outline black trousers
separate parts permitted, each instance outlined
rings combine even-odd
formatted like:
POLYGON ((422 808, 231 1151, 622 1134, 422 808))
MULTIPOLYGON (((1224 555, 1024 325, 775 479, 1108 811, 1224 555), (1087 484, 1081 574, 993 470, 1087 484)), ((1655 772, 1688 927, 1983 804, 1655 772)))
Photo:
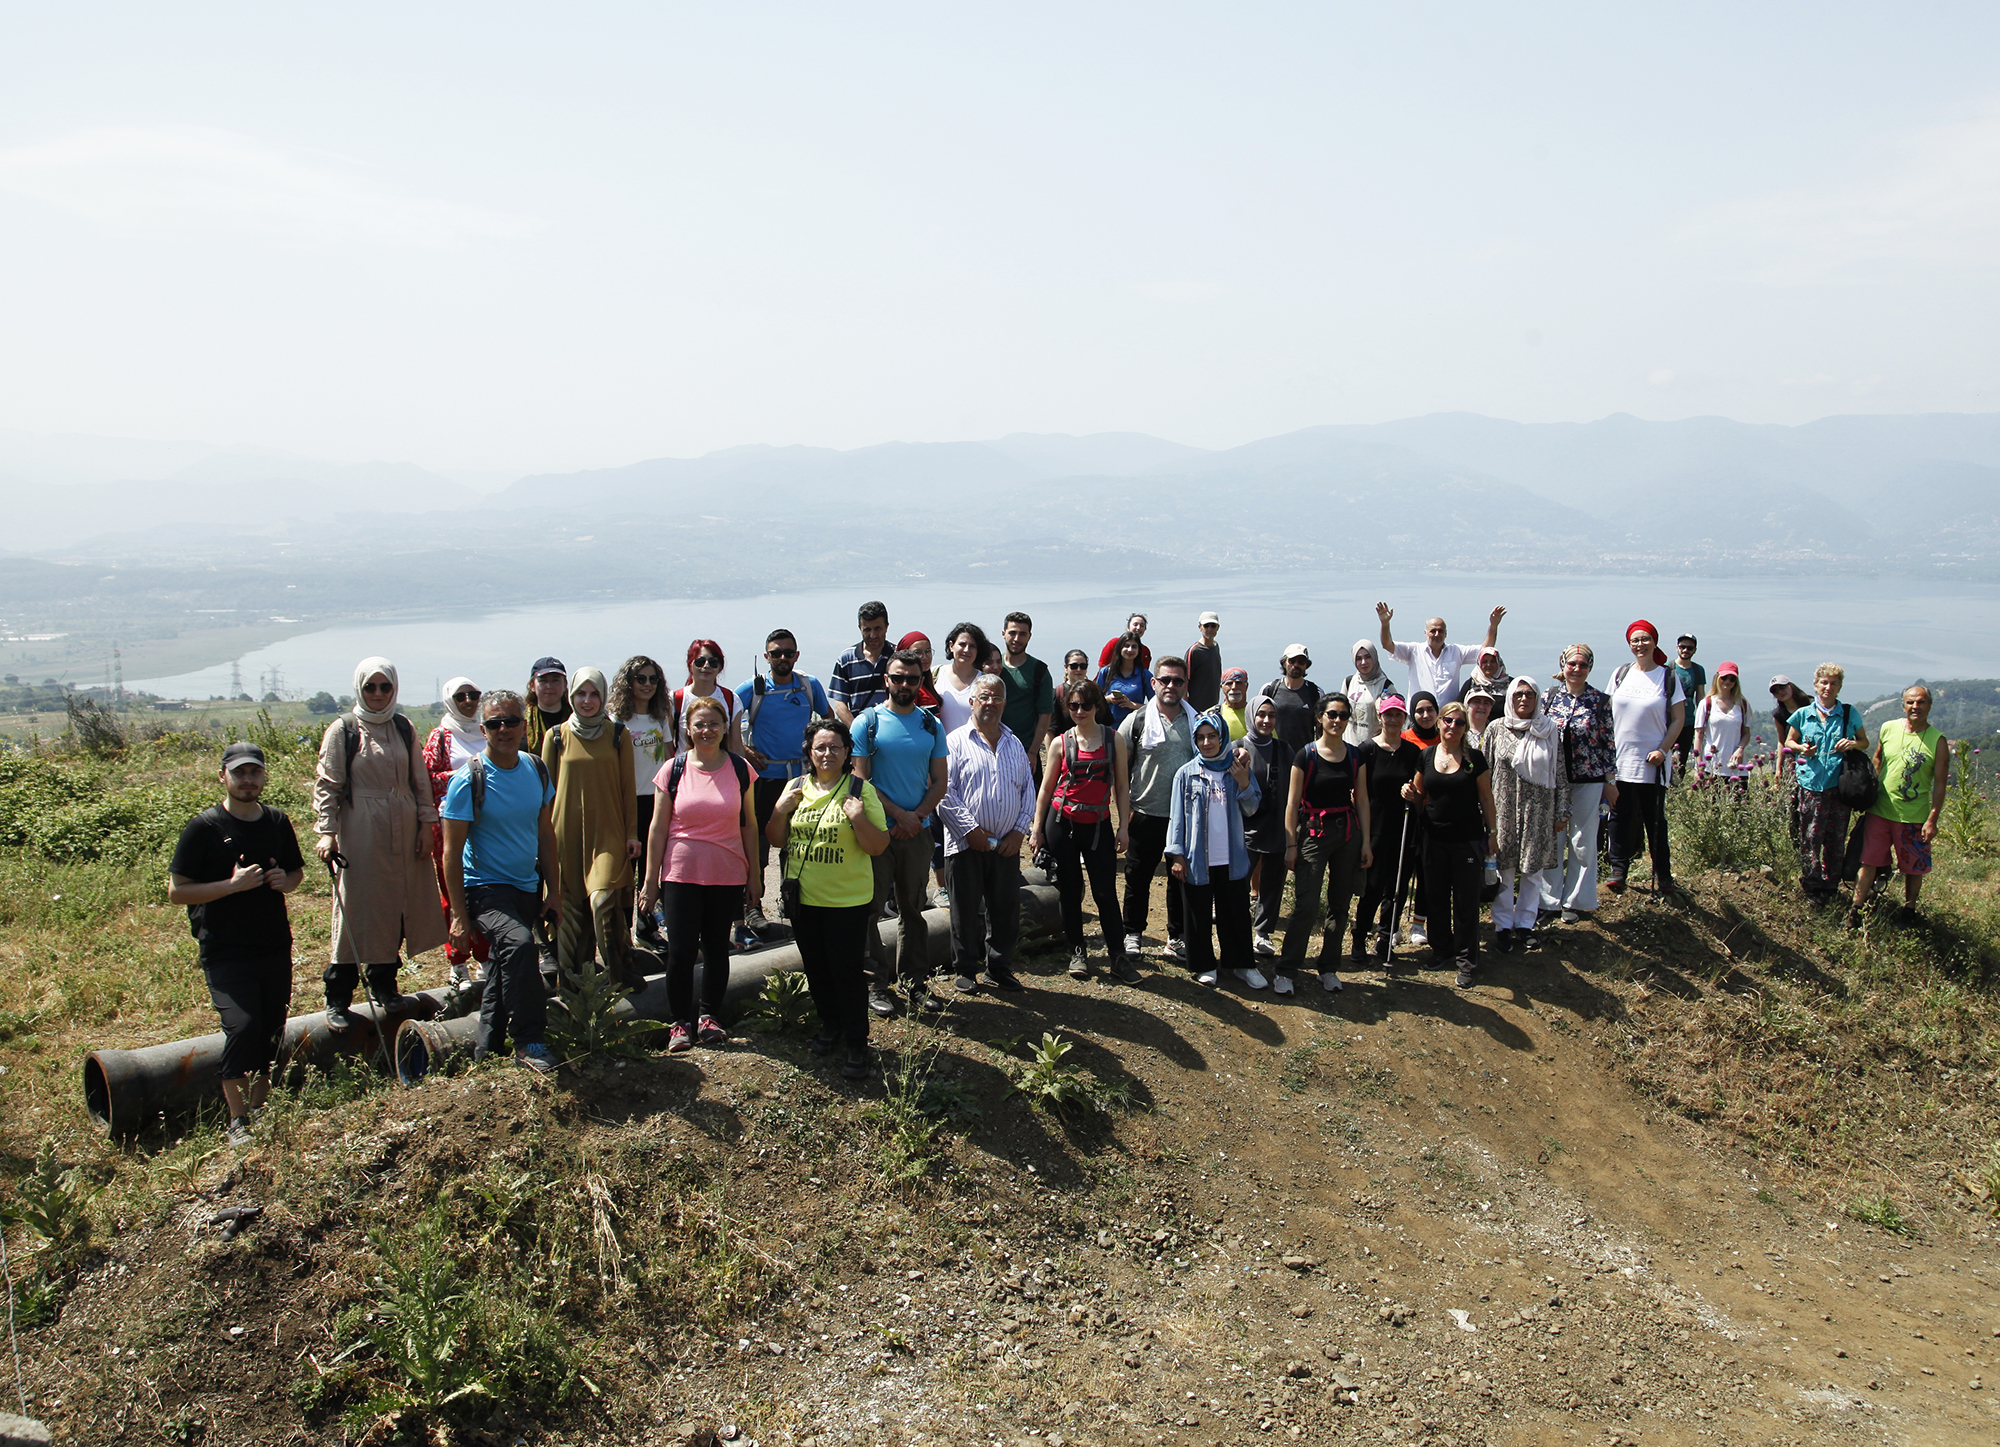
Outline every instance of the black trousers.
POLYGON ((757 830, 760 872, 768 868, 771 847, 765 835, 765 830, 774 812, 777 801, 790 780, 781 778, 768 779, 760 777, 753 782, 753 807, 757 830))
POLYGON ((1425 840, 1425 881, 1428 892, 1427 929, 1430 942, 1439 958, 1454 960, 1464 968, 1476 968, 1479 950, 1477 929, 1484 870, 1484 840, 1456 840, 1432 835, 1425 840))
POLYGON ((1109 955, 1115 960, 1125 954, 1124 931, 1116 886, 1117 857, 1114 827, 1108 819, 1094 824, 1078 824, 1052 808, 1045 837, 1049 852, 1054 858, 1064 934, 1071 951, 1085 949, 1082 899, 1087 878, 1109 955))
POLYGON ((1421 876, 1422 836, 1416 819, 1405 816, 1384 823, 1375 847, 1375 862, 1366 874, 1355 922, 1355 940, 1360 943, 1372 929, 1378 940, 1390 931, 1413 889, 1417 890, 1418 913, 1422 913, 1421 876), (1400 863, 1395 856, 1399 845, 1403 851, 1400 863), (1408 818, 1408 832, 1404 830, 1404 818, 1408 818))
POLYGON ((742 915, 746 893, 742 885, 706 885, 666 881, 660 890, 668 936, 667 984, 669 1008, 675 1021, 693 1027, 699 998, 699 1014, 720 1014, 729 980, 730 928, 742 915))
MULTIPOLYGON (((1126 887, 1123 910, 1123 923, 1127 936, 1141 935, 1148 918, 1151 882, 1164 856, 1169 822, 1168 818, 1135 813, 1128 822, 1129 842, 1125 871, 1126 887)), ((1184 938, 1185 909, 1181 882, 1169 876, 1167 887, 1167 913, 1169 938, 1184 938)))
POLYGON ((539 966, 539 947, 534 928, 540 909, 539 894, 505 885, 468 886, 465 899, 474 924, 489 940, 490 950, 475 1046, 476 1054, 483 1055, 505 1050, 510 1032, 516 1045, 544 1044, 546 1029, 546 998, 539 966))
POLYGON ((1282 898, 1288 870, 1284 853, 1281 849, 1273 853, 1251 851, 1252 877, 1256 882, 1256 891, 1253 900, 1253 927, 1256 933, 1268 936, 1283 921, 1282 898))
POLYGON ((225 1038, 218 1079, 235 1080, 268 1073, 284 1030, 292 988, 291 960, 288 950, 262 961, 235 960, 202 965, 213 1004, 219 1015, 225 1038))
POLYGON ((981 851, 966 849, 947 858, 953 951, 959 972, 969 976, 989 967, 1011 973, 1013 951, 1019 935, 1021 863, 1019 855, 1003 855, 996 849, 981 851))
POLYGON ((1208 884, 1197 884, 1191 881, 1182 883, 1187 907, 1186 962, 1189 970, 1197 975, 1219 967, 1223 969, 1246 969, 1253 966, 1248 876, 1233 881, 1227 877, 1227 866, 1211 866, 1208 884))
POLYGON ((873 912, 873 902, 855 906, 831 907, 800 904, 793 923, 795 940, 816 1008, 826 1033, 852 1047, 866 1046, 869 1028, 865 967, 864 942, 873 912))
POLYGON ((322 973, 328 1007, 345 1007, 352 1004, 357 983, 365 971, 368 995, 372 998, 393 999, 400 993, 397 981, 401 962, 394 961, 386 963, 371 963, 363 967, 347 961, 330 963, 322 973))
POLYGON ((1614 878, 1623 881, 1640 849, 1642 832, 1645 845, 1652 857, 1653 872, 1656 883, 1671 883, 1671 865, 1668 829, 1664 805, 1666 786, 1658 783, 1627 782, 1622 780, 1618 782, 1618 798, 1613 806, 1611 838, 1608 852, 1614 878))

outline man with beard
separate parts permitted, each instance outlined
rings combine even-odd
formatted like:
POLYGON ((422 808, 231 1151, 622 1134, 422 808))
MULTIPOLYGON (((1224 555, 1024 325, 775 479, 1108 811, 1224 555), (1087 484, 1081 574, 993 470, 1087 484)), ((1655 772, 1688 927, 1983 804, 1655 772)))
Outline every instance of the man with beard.
POLYGON ((889 819, 889 846, 874 858, 875 908, 866 943, 871 969, 869 1008, 880 1017, 892 1016, 898 1007, 892 987, 900 978, 912 1010, 935 1008, 938 1003, 929 991, 928 926, 924 916, 932 851, 930 816, 948 789, 947 738, 936 717, 916 704, 924 674, 922 660, 913 650, 900 650, 889 658, 885 678, 888 700, 863 710, 853 725, 853 770, 856 776, 874 784, 889 819), (898 939, 893 962, 874 922, 884 917, 892 889, 897 905, 898 939))

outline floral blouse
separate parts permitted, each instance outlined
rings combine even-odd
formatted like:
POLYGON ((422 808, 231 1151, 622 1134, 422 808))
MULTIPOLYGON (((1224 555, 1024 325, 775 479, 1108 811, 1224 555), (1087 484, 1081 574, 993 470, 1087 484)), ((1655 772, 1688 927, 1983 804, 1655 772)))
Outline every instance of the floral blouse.
POLYGON ((1596 781, 1611 777, 1615 767, 1613 722, 1609 696, 1589 684, 1580 695, 1573 695, 1560 681, 1546 689, 1541 699, 1542 710, 1562 726, 1568 775, 1573 784, 1596 781))

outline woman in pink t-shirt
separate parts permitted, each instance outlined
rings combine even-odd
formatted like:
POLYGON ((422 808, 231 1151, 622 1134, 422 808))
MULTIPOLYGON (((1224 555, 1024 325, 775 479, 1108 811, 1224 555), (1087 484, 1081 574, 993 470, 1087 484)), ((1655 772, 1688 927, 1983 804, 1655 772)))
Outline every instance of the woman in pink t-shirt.
POLYGON ((724 1043, 728 1035, 717 1019, 729 980, 730 926, 744 914, 746 898, 753 909, 761 904, 762 874, 748 862, 756 858, 754 806, 747 763, 723 747, 729 716, 718 696, 688 697, 681 723, 687 751, 661 767, 656 776, 655 808, 648 835, 646 885, 641 897, 641 909, 650 909, 656 898, 664 903, 668 938, 667 987, 672 1016, 667 1050, 683 1053, 697 1040, 708 1045, 724 1043))

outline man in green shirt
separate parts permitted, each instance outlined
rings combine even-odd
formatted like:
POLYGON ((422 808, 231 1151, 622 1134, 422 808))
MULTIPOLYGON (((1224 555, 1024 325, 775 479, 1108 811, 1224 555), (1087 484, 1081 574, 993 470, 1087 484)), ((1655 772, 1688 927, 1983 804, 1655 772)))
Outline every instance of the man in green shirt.
POLYGON ((1007 694, 1001 723, 1018 738, 1028 755, 1034 775, 1039 781, 1043 760, 1043 747, 1049 732, 1054 700, 1053 680, 1046 663, 1026 653, 1032 634, 1032 620, 1025 612, 1008 612, 1002 631, 1005 653, 1002 669, 1007 694))
POLYGON ((1893 863, 1904 878, 1905 903, 1896 916, 1898 924, 1914 923, 1922 880, 1932 867, 1931 848, 1948 788, 1951 756, 1946 738, 1927 722, 1933 701, 1929 689, 1919 683, 1902 694, 1903 718, 1884 724, 1874 757, 1879 782, 1877 801, 1866 820, 1861 861, 1849 926, 1859 927, 1861 909, 1881 871, 1893 863))

